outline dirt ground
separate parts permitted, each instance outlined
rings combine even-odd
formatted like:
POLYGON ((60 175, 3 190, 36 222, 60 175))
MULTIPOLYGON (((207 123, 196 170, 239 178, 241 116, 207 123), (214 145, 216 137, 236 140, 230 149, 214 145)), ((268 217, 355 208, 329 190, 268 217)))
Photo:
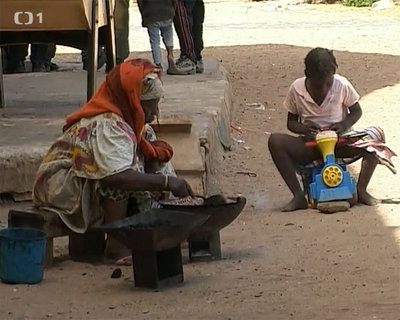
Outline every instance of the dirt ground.
MULTIPOLYGON (((282 213, 278 210, 289 200, 290 194, 273 165, 267 149, 267 139, 270 132, 285 132, 286 113, 281 105, 290 83, 303 73, 303 59, 309 48, 284 45, 255 45, 251 46, 217 47, 205 48, 205 55, 218 58, 226 68, 233 88, 235 111, 233 123, 244 132, 231 131, 235 140, 232 150, 224 155, 224 169, 219 173, 225 194, 244 194, 248 199, 248 205, 239 218, 222 232, 224 258, 220 262, 184 264, 185 282, 182 286, 155 291, 133 288, 131 267, 124 267, 122 279, 110 279, 113 267, 77 263, 63 259, 53 268, 46 271, 46 281, 36 286, 1 286, 0 319, 232 319, 281 319, 318 320, 375 319, 400 320, 400 210, 397 204, 382 204, 374 207, 358 206, 347 212, 326 216, 313 210, 304 210, 292 213, 282 213), (256 172, 256 177, 238 175, 238 171, 256 172), (257 110, 251 103, 263 103, 267 110, 257 110)), ((362 96, 361 104, 364 114, 359 126, 372 124, 381 126, 386 132, 388 144, 395 150, 400 151, 400 138, 398 129, 400 90, 400 56, 372 53, 356 53, 345 51, 336 51, 340 74, 348 77, 362 96)), ((370 192, 379 198, 398 198, 400 193, 399 179, 384 167, 379 167, 371 182, 370 192)), ((359 167, 354 165, 351 172, 357 174, 359 167)), ((58 246, 59 254, 65 252, 65 248, 58 246)))

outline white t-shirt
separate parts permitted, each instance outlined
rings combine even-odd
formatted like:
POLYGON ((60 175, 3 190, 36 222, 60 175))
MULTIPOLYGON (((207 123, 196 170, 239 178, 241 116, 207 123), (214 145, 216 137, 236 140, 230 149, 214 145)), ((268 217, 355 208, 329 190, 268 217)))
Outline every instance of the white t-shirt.
POLYGON ((315 102, 308 92, 305 85, 306 77, 299 78, 293 82, 285 99, 283 105, 292 114, 298 115, 302 123, 313 122, 323 128, 328 127, 332 124, 342 121, 346 116, 348 112, 348 108, 352 106, 358 101, 360 97, 359 95, 351 84, 345 77, 335 74, 334 77, 333 83, 324 100, 320 106, 315 102))

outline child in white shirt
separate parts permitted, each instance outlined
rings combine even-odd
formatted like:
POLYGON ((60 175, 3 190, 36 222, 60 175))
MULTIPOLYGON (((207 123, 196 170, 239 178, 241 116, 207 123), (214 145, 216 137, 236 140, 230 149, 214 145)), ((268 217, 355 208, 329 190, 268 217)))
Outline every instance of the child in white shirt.
MULTIPOLYGON (((289 92, 283 104, 288 109, 287 126, 290 131, 301 136, 276 133, 272 134, 268 142, 268 146, 273 160, 279 172, 293 194, 293 199, 281 211, 291 211, 308 208, 308 204, 303 191, 296 176, 296 165, 305 165, 322 158, 321 154, 317 148, 305 147, 305 141, 314 139, 318 132, 325 129, 333 130, 340 134, 350 129, 361 117, 362 111, 358 101, 360 97, 348 80, 341 76, 336 74, 337 63, 332 51, 322 48, 314 48, 307 55, 305 59, 305 77, 295 80, 290 87, 289 92)), ((379 161, 376 155, 365 150, 347 145, 341 145, 336 147, 335 153, 338 158, 351 158, 359 156, 363 157, 357 188, 358 202, 369 205, 374 205, 377 201, 366 190, 369 182, 379 161)))

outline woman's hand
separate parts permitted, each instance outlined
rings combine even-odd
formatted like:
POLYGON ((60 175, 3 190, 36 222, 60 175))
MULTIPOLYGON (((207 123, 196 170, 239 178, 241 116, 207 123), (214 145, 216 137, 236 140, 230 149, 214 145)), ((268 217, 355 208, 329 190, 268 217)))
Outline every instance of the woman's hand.
POLYGON ((186 181, 186 180, 180 178, 169 176, 168 179, 168 188, 172 193, 174 196, 179 197, 186 197, 188 196, 195 197, 194 193, 191 187, 186 181))

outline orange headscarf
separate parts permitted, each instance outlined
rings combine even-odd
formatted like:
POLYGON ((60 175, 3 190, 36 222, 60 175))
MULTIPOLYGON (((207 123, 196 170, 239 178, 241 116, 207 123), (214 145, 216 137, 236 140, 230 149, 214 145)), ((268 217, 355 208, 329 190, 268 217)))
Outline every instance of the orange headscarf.
POLYGON ((152 142, 148 141, 142 137, 145 124, 145 114, 140 102, 140 97, 142 81, 145 76, 153 71, 155 67, 150 61, 142 59, 134 59, 123 63, 112 69, 95 94, 88 102, 75 112, 69 115, 66 120, 66 124, 63 129, 64 131, 83 118, 87 118, 108 112, 111 112, 119 115, 130 125, 136 136, 139 149, 144 156, 146 160, 158 160, 162 162, 167 162, 172 158, 173 152, 172 147, 166 142, 159 140, 152 142))

